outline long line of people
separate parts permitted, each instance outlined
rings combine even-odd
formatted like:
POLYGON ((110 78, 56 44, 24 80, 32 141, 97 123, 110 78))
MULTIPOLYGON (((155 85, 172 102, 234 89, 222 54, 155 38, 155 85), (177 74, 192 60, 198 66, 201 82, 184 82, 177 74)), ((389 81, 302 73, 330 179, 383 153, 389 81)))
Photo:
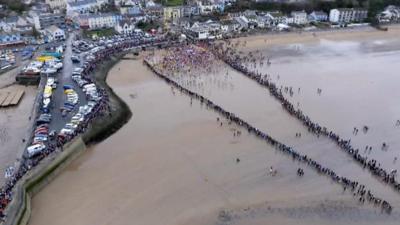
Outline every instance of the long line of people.
POLYGON ((320 126, 319 124, 313 121, 299 109, 296 109, 290 101, 284 97, 281 89, 274 83, 268 79, 268 75, 257 72, 250 71, 246 66, 244 66, 237 55, 230 53, 234 52, 229 48, 224 49, 221 45, 215 45, 209 48, 215 54, 233 68, 268 89, 272 96, 274 96, 277 100, 281 102, 283 108, 291 115, 299 119, 308 129, 308 131, 320 136, 321 135, 327 137, 336 143, 340 148, 342 150, 349 154, 359 165, 370 170, 372 174, 380 178, 384 182, 392 186, 395 190, 400 191, 400 184, 396 179, 395 174, 385 170, 381 166, 375 159, 370 159, 366 156, 361 155, 359 149, 354 148, 351 144, 349 140, 344 139, 337 134, 325 127, 320 126))
POLYGON ((365 185, 359 183, 343 176, 340 176, 331 169, 323 166, 311 158, 294 150, 293 148, 281 143, 265 133, 249 124, 249 123, 238 117, 233 113, 229 112, 201 95, 191 91, 170 78, 161 71, 155 68, 149 60, 145 59, 145 63, 155 74, 168 83, 191 97, 197 99, 208 108, 215 110, 231 122, 233 122, 240 126, 244 127, 249 132, 261 138, 283 153, 292 157, 292 159, 306 164, 317 171, 318 173, 329 177, 335 182, 343 186, 343 188, 351 190, 355 197, 357 197, 362 204, 366 200, 376 206, 380 206, 383 212, 389 213, 392 211, 392 207, 389 202, 373 195, 371 191, 366 189, 365 185))

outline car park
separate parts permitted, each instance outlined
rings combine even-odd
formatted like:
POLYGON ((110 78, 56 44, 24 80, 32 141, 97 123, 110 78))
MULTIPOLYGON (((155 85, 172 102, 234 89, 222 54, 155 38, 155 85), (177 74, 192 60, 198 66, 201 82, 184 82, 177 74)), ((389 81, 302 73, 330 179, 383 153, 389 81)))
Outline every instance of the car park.
POLYGON ((75 55, 71 56, 71 61, 74 63, 80 63, 80 59, 79 56, 75 55))
POLYGON ((28 147, 27 147, 26 151, 27 150, 28 157, 30 158, 36 155, 46 149, 46 146, 42 143, 37 143, 39 144, 35 144, 28 147))
POLYGON ((69 135, 73 134, 74 131, 70 129, 64 128, 62 130, 61 128, 60 134, 65 135, 69 135))
POLYGON ((68 124, 65 124, 65 128, 67 129, 74 130, 77 128, 77 124, 70 123, 66 123, 68 124))

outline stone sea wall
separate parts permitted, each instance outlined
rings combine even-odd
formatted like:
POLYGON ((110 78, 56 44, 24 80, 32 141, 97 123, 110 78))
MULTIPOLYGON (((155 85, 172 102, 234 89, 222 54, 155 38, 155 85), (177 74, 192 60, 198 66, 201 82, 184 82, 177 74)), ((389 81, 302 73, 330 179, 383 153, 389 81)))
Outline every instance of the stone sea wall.
POLYGON ((122 52, 121 54, 113 57, 102 65, 98 67, 94 75, 98 85, 106 89, 109 95, 110 106, 112 113, 96 119, 91 125, 87 132, 68 143, 63 147, 63 151, 53 155, 45 159, 18 182, 14 191, 14 196, 12 201, 6 211, 7 215, 5 225, 27 225, 31 214, 31 198, 50 182, 87 148, 87 145, 97 143, 105 139, 117 131, 131 118, 132 114, 126 103, 122 101, 106 83, 106 79, 109 71, 124 55, 122 52))

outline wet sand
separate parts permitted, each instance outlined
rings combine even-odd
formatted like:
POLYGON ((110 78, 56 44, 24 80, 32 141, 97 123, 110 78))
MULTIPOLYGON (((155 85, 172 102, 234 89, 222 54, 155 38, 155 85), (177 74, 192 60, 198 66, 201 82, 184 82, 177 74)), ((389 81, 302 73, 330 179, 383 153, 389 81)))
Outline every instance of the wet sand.
POLYGON ((244 51, 252 51, 263 48, 267 47, 281 45, 279 46, 289 45, 297 43, 316 43, 322 40, 339 41, 350 40, 359 41, 363 40, 390 39, 397 39, 400 35, 400 25, 392 25, 387 32, 381 31, 378 30, 369 26, 343 30, 344 29, 322 31, 308 32, 296 33, 298 32, 290 32, 286 33, 284 32, 273 34, 260 35, 245 37, 238 38, 231 41, 234 42, 239 42, 243 43, 246 41, 247 43, 244 51))
MULTIPOLYGON (((26 143, 21 142, 23 138, 27 140, 29 136, 29 132, 31 127, 32 121, 29 120, 29 116, 31 115, 32 111, 32 106, 36 96, 37 92, 37 87, 24 87, 25 93, 18 105, 14 107, 0 108, 0 177, 0 185, 4 184, 4 177, 5 169, 9 166, 13 166, 17 159, 21 157, 23 151, 26 143)), ((8 87, 1 90, 10 90, 18 86, 10 86, 8 87)))
POLYGON ((277 218, 281 217, 281 210, 274 211, 276 207, 287 208, 290 215, 303 214, 305 219, 297 221, 301 224, 307 224, 312 217, 321 216, 320 220, 327 224, 332 224, 350 208, 357 210, 356 214, 343 219, 343 225, 353 220, 364 221, 359 215, 376 215, 391 224, 397 216, 396 212, 392 217, 380 216, 379 210, 368 206, 360 206, 348 193, 344 193, 340 186, 331 184, 329 180, 304 167, 306 175, 301 178, 296 175, 296 171, 299 166, 258 139, 244 131, 241 137, 233 137, 234 126, 225 123, 222 127, 216 122, 217 114, 204 108, 196 100, 190 105, 190 98, 177 92, 173 94, 170 87, 156 77, 142 65, 140 61, 122 61, 111 70, 108 81, 118 95, 122 97, 132 109, 133 117, 122 129, 105 141, 93 147, 74 163, 33 199, 33 212, 30 224, 132 224, 210 224, 241 223, 247 217, 268 215, 269 211, 277 218), (315 205, 322 205, 338 209, 329 218, 325 218, 315 205), (278 171, 277 176, 269 176, 268 171, 269 166, 274 166, 278 171), (251 216, 245 215, 250 212, 255 214, 251 216), (236 158, 240 158, 240 162, 236 164, 236 158), (227 215, 220 212, 226 209, 227 215))
MULTIPOLYGON (((282 86, 292 86, 294 93, 293 98, 287 93, 289 99, 315 121, 330 128, 343 137, 351 138, 353 144, 363 152, 366 146, 372 146, 373 150, 365 152, 370 157, 379 160, 387 170, 400 169, 400 165, 393 158, 400 157, 400 153, 397 149, 400 144, 398 137, 400 133, 400 127, 396 126, 396 122, 400 117, 400 108, 398 101, 400 94, 398 87, 399 77, 397 72, 400 68, 399 64, 395 63, 400 56, 400 40, 383 39, 356 42, 348 41, 333 42, 325 40, 318 44, 303 45, 297 50, 298 54, 290 54, 286 56, 278 56, 272 57, 270 66, 266 65, 252 69, 271 74, 273 81, 282 86), (382 142, 388 143, 389 148, 381 150, 382 142), (370 128, 367 133, 362 132, 365 125, 370 128), (354 127, 359 129, 358 135, 353 134, 354 127), (317 88, 322 89, 322 94, 317 94, 317 88)), ((275 48, 264 49, 264 53, 273 55, 275 48)))
MULTIPOLYGON (((370 175, 367 170, 363 170, 326 138, 318 138, 309 134, 299 121, 289 116, 264 88, 227 67, 218 75, 207 74, 190 80, 190 84, 181 78, 175 77, 183 84, 200 93, 284 143, 294 146, 296 150, 306 153, 344 176, 360 181, 380 197, 388 199, 395 208, 392 215, 381 214, 379 209, 366 205, 361 205, 339 186, 274 150, 268 145, 243 131, 241 137, 234 137, 232 129, 238 129, 224 122, 222 128, 216 121, 217 114, 204 108, 195 100, 190 105, 190 98, 175 91, 148 71, 139 61, 123 60, 111 70, 108 81, 115 91, 131 108, 133 117, 122 129, 105 141, 93 147, 74 163, 33 199, 33 213, 30 224, 245 224, 399 224, 400 195, 370 175), (278 171, 278 176, 269 176, 268 167, 273 165, 278 171), (295 174, 298 167, 305 168, 305 176, 300 178, 295 174), (302 138, 295 138, 295 132, 302 132, 302 138)), ((308 44, 277 46, 261 50, 272 57, 272 66, 258 69, 280 76, 273 79, 277 82, 295 87, 293 101, 299 101, 300 107, 314 120, 326 125, 341 135, 349 136, 359 145, 374 144, 374 149, 370 154, 391 169, 399 166, 391 161, 398 152, 393 118, 398 115, 396 81, 396 61, 399 52, 385 50, 396 48, 397 44, 388 38, 358 42, 353 40, 334 42, 327 40, 308 44), (384 137, 390 146, 387 152, 376 149, 384 137), (367 122, 371 129, 364 135, 360 126, 367 122), (361 130, 355 138, 351 133, 355 125, 361 130), (316 95, 316 88, 322 88, 322 95, 316 95), (297 87, 302 87, 298 95, 297 87)))
MULTIPOLYGON (((290 116, 274 98, 269 95, 268 91, 249 79, 237 72, 227 67, 228 76, 224 75, 225 71, 217 75, 207 75, 200 77, 189 79, 193 82, 189 82, 181 77, 174 77, 182 84, 216 102, 220 104, 229 111, 233 112, 241 118, 249 122, 261 130, 266 132, 281 142, 293 147, 298 151, 304 153, 326 166, 334 170, 341 175, 368 185, 371 190, 378 195, 386 199, 390 199, 395 208, 400 206, 400 195, 389 187, 370 175, 368 171, 363 169, 350 158, 347 154, 343 152, 331 141, 328 138, 318 137, 312 134, 308 133, 307 128, 302 125, 298 120, 290 116), (301 138, 296 138, 294 134, 299 132, 302 134, 301 138)), ((342 124, 338 118, 335 122, 338 126, 347 126, 347 123, 342 124)), ((392 169, 398 167, 389 167, 392 169)), ((391 160, 389 165, 392 166, 391 160)))
MULTIPOLYGON (((23 66, 19 66, 2 74, 0 74, 0 88, 3 88, 11 85, 16 82, 15 81, 16 76, 20 71, 23 66)), ((24 63, 23 65, 25 65, 24 63)))

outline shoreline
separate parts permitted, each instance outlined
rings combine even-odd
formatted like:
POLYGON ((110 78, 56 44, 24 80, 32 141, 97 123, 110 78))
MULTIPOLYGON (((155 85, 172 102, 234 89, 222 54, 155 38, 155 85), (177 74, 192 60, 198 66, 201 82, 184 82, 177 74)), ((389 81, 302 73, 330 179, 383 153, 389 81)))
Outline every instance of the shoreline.
POLYGON ((9 225, 24 224, 28 224, 31 212, 31 206, 30 204, 32 196, 38 192, 54 179, 61 171, 78 157, 90 145, 103 141, 121 128, 124 124, 128 122, 132 115, 131 111, 125 102, 115 94, 112 88, 107 84, 106 80, 109 73, 113 66, 121 60, 127 53, 122 53, 117 56, 113 56, 103 65, 97 68, 94 76, 99 85, 107 91, 110 97, 110 104, 114 113, 109 116, 105 116, 98 118, 92 123, 87 131, 70 142, 66 143, 64 150, 62 152, 51 156, 40 164, 37 168, 33 170, 24 178, 17 185, 15 192, 15 197, 6 210, 7 218, 2 224, 9 225))
MULTIPOLYGON (((310 157, 303 155, 292 148, 282 143, 265 133, 254 127, 246 121, 240 118, 233 113, 226 110, 217 104, 199 94, 184 87, 166 75, 147 60, 145 58, 144 62, 153 73, 164 81, 169 85, 180 90, 184 94, 196 99, 202 103, 200 104, 205 104, 207 108, 213 110, 230 121, 246 129, 250 135, 252 134, 261 139, 283 153, 289 156, 295 161, 306 164, 313 169, 320 175, 325 175, 326 177, 331 179, 331 181, 343 186, 345 190, 349 188, 351 193, 357 198, 363 195, 359 192, 356 194, 355 190, 357 186, 360 187, 366 186, 353 180, 339 175, 331 169, 323 166, 319 162, 315 161, 310 157)), ((392 211, 392 205, 387 201, 374 196, 374 194, 370 194, 370 190, 368 190, 369 196, 370 197, 367 202, 371 205, 377 206, 377 200, 382 211, 390 215, 392 211)))
POLYGON ((340 29, 314 30, 308 31, 296 32, 292 31, 288 32, 260 33, 230 39, 226 40, 233 43, 238 42, 242 43, 245 42, 245 46, 240 45, 238 48, 242 50, 249 51, 268 46, 272 47, 290 44, 300 44, 315 43, 322 40, 339 41, 350 41, 355 39, 360 40, 364 40, 380 38, 391 39, 397 40, 400 35, 400 24, 389 25, 389 31, 384 31, 378 30, 370 26, 356 27, 352 28, 340 29))
MULTIPOLYGON (((82 138, 85 145, 89 145, 94 144, 106 139, 120 129, 131 118, 132 114, 128 106, 120 97, 116 95, 111 87, 107 84, 106 79, 111 68, 123 58, 125 54, 122 53, 117 56, 113 57, 103 65, 96 69, 94 76, 101 87, 105 88, 110 96, 110 103, 113 113, 110 117, 106 116, 96 119, 91 125, 89 130, 80 136, 78 136, 78 139, 82 138)), ((306 42, 307 39, 301 39, 301 36, 310 38, 303 34, 300 34, 300 39, 298 33, 291 33, 275 34, 265 34, 238 38, 241 39, 243 38, 252 40, 252 38, 261 39, 267 37, 281 37, 281 35, 296 36, 293 38, 302 40, 306 42)), ((27 197, 27 202, 30 201, 31 195, 29 194, 36 192, 45 185, 41 182, 45 181, 50 182, 45 178, 40 178, 45 180, 39 180, 39 183, 34 185, 35 186, 24 190, 24 196, 27 197), (37 186, 39 189, 35 189, 37 186)), ((62 167, 68 165, 66 161, 62 161, 59 165, 56 165, 56 169, 48 174, 50 179, 54 178, 62 167)), ((50 162, 44 162, 43 169, 37 169, 41 171, 46 169, 48 165, 46 164, 51 164, 53 157, 50 157, 50 162)), ((30 206, 26 205, 21 214, 30 213, 30 206)), ((338 30, 338 34, 349 33, 349 30, 338 30)), ((78 157, 79 155, 71 153, 73 154, 66 158, 73 160, 72 157, 78 157)), ((18 224, 23 224, 29 221, 18 220, 18 224)), ((363 29, 360 31, 357 27, 355 32, 369 32, 363 29)), ((332 32, 329 30, 327 31, 316 31, 327 33, 332 32)), ((53 158, 58 159, 61 155, 57 155, 53 158)), ((276 44, 286 44, 284 43, 280 43, 278 39, 276 44)), ((385 32, 375 30, 376 32, 383 33, 385 32)), ((246 46, 246 49, 251 49, 251 47, 246 46)), ((306 32, 304 33, 310 34, 310 32, 306 32)), ((350 35, 349 36, 354 38, 354 36, 350 35)), ((370 37, 374 39, 374 36, 370 37)), ((234 40, 239 40, 237 39, 231 39, 234 40)))

